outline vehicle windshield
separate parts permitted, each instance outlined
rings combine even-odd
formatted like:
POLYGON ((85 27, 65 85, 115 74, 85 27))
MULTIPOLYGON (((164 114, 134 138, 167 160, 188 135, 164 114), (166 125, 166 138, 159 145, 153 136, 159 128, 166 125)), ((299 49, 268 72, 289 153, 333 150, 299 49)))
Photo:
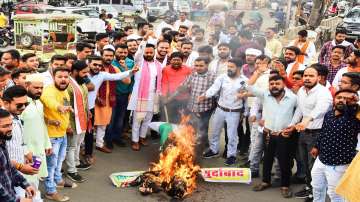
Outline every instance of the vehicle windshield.
POLYGON ((359 18, 360 16, 360 10, 352 10, 354 11, 350 11, 347 15, 346 18, 359 18))
POLYGON ((89 17, 99 17, 99 13, 95 10, 88 10, 88 12, 87 12, 89 17))
POLYGON ((117 11, 114 7, 110 6, 102 6, 102 9, 104 9, 109 12, 117 12, 117 11))
POLYGON ((148 6, 153 7, 157 7, 158 6, 158 2, 153 2, 148 6))

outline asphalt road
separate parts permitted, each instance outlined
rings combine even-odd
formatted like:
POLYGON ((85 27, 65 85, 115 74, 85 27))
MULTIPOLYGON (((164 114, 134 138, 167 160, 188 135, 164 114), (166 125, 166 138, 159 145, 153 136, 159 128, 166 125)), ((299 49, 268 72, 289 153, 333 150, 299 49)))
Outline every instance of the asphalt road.
MULTIPOLYGON (((77 189, 71 189, 59 190, 71 198, 71 201, 80 202, 127 202, 138 201, 151 202, 174 201, 164 193, 155 194, 148 196, 142 196, 139 192, 136 187, 124 188, 115 188, 108 177, 111 173, 125 171, 130 171, 147 170, 150 162, 157 162, 158 156, 159 140, 152 140, 150 146, 144 147, 138 152, 134 152, 128 147, 124 148, 116 147, 112 154, 105 154, 97 151, 95 152, 96 160, 95 165, 87 171, 79 172, 88 180, 78 185, 77 189)), ((217 202, 222 201, 261 202, 302 201, 299 199, 283 199, 280 194, 279 188, 271 188, 262 192, 252 192, 252 185, 259 182, 259 178, 254 180, 251 185, 243 184, 217 183, 212 183, 204 182, 201 177, 197 179, 198 187, 193 194, 184 199, 184 201, 192 201, 196 202, 201 201, 217 202)), ((213 159, 200 159, 200 167, 225 167, 223 163, 224 159, 220 157, 213 159)), ((291 186, 296 191, 302 188, 298 186, 291 186)))

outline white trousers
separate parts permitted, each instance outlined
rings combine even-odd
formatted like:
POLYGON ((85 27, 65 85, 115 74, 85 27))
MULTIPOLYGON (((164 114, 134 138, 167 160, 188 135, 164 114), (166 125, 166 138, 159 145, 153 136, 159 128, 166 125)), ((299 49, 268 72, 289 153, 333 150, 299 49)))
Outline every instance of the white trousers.
POLYGON ((330 166, 323 164, 318 157, 315 161, 315 162, 311 171, 311 174, 312 180, 311 184, 313 188, 313 202, 325 202, 326 198, 326 189, 331 202, 345 202, 346 200, 342 197, 339 195, 335 193, 336 186, 337 186, 341 178, 345 172, 349 165, 330 166))
POLYGON ((97 127, 96 132, 96 147, 100 147, 100 148, 104 146, 104 138, 106 130, 106 126, 95 126, 97 127))
POLYGON ((139 138, 146 138, 146 134, 150 124, 153 116, 153 112, 146 112, 146 114, 143 120, 138 120, 136 114, 135 110, 133 113, 132 136, 132 141, 135 142, 139 142, 139 138))
POLYGON ((216 108, 215 112, 213 115, 211 126, 212 127, 211 131, 211 135, 209 140, 210 144, 210 148, 212 152, 218 153, 220 149, 220 141, 221 131, 223 127, 225 122, 227 123, 227 129, 226 127, 228 137, 227 154, 227 158, 232 157, 236 157, 237 151, 237 147, 239 139, 238 138, 238 134, 237 129, 239 124, 240 116, 240 112, 226 112, 219 108, 216 108))

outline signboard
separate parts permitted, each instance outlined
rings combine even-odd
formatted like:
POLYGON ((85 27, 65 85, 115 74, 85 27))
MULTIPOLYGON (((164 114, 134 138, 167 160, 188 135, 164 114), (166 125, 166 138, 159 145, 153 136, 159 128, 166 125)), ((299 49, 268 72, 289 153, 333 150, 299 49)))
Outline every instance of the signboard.
MULTIPOLYGON (((204 181, 210 182, 229 183, 243 183, 250 184, 251 182, 251 172, 249 168, 231 168, 226 167, 222 168, 202 168, 201 171, 201 176, 203 177, 204 181)), ((129 187, 131 182, 134 180, 143 173, 146 171, 133 171, 131 172, 122 172, 114 173, 109 176, 111 180, 115 187, 129 187)))

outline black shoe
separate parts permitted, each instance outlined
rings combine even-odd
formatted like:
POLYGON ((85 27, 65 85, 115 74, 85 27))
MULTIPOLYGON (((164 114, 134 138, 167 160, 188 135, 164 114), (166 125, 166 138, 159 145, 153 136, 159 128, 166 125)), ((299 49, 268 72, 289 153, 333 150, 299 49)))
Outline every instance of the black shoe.
POLYGON ((259 176, 259 171, 251 171, 251 178, 258 178, 259 176))
POLYGON ((80 165, 79 165, 75 167, 79 170, 87 170, 91 168, 91 164, 83 163, 85 162, 80 162, 80 165))
POLYGON ((219 155, 218 151, 217 153, 214 153, 210 148, 208 151, 203 153, 203 158, 209 159, 210 158, 218 157, 219 155))
POLYGON ((250 168, 250 161, 247 161, 247 162, 240 165, 239 167, 242 168, 250 168))
POLYGON ((126 147, 126 143, 122 140, 121 139, 119 140, 114 140, 113 143, 120 147, 126 147))
POLYGON ((296 198, 306 198, 310 196, 308 195, 312 195, 312 190, 308 187, 304 187, 306 188, 294 194, 296 198))
POLYGON ((85 181, 85 180, 82 176, 77 173, 67 173, 67 177, 74 182, 80 183, 85 181))
POLYGON ((306 183, 305 178, 301 178, 296 176, 292 176, 291 179, 291 184, 305 184, 306 183))
POLYGON ((305 197, 304 202, 313 202, 313 196, 311 194, 306 198, 305 197))
POLYGON ((230 166, 235 164, 236 162, 236 157, 232 156, 228 158, 227 158, 225 162, 224 163, 225 165, 230 166))

